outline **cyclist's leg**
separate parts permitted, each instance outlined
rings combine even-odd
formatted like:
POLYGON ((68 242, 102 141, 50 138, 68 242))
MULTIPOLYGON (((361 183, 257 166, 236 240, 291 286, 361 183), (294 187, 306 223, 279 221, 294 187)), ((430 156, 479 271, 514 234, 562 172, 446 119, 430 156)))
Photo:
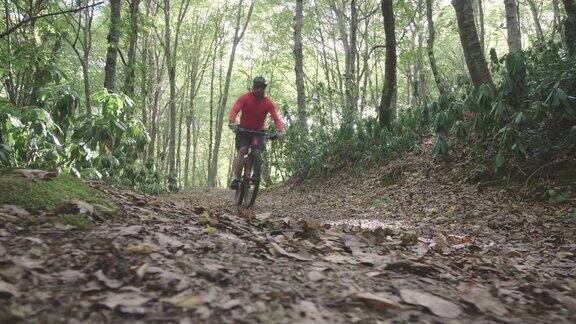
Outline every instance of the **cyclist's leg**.
POLYGON ((238 149, 236 156, 234 160, 233 171, 234 169, 234 178, 236 179, 240 179, 242 175, 243 161, 244 157, 247 153, 248 152, 248 148, 247 146, 243 146, 238 149))
POLYGON ((237 133, 235 140, 235 145, 237 152, 236 156, 233 163, 233 178, 229 188, 233 189, 237 189, 239 184, 242 173, 243 159, 246 154, 247 154, 250 141, 250 136, 245 133, 237 133))

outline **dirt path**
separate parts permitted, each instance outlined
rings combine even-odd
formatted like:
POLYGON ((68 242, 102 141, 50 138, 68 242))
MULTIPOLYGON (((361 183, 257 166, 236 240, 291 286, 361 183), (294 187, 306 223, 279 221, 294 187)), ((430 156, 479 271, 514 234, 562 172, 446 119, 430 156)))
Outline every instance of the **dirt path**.
POLYGON ((101 223, 87 232, 57 227, 40 221, 26 227, 7 222, 0 230, 0 323, 23 319, 29 322, 95 322, 156 321, 180 323, 259 323, 371 323, 384 322, 465 323, 469 322, 538 323, 570 323, 576 320, 576 268, 575 221, 563 217, 573 207, 530 202, 504 190, 493 189, 482 191, 458 178, 458 174, 445 167, 417 165, 412 161, 400 161, 369 173, 342 175, 317 185, 269 190, 260 199, 250 225, 230 205, 231 193, 224 190, 199 190, 160 197, 143 196, 119 189, 102 188, 115 196, 123 211, 121 218, 101 223))

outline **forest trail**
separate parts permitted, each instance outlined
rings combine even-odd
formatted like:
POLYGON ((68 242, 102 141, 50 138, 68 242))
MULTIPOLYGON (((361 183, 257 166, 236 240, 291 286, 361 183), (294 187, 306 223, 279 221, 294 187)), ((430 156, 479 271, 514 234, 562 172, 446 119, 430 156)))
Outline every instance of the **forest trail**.
POLYGON ((427 323, 494 322, 517 323, 570 323, 576 317, 576 246, 573 240, 576 222, 571 218, 559 219, 571 206, 534 202, 502 189, 492 188, 483 191, 461 180, 456 165, 420 165, 426 160, 405 156, 388 165, 365 174, 350 173, 329 179, 324 183, 267 190, 260 198, 250 223, 231 206, 232 192, 227 190, 197 190, 156 197, 104 186, 100 189, 116 197, 123 215, 115 220, 102 221, 88 231, 79 231, 40 222, 24 228, 7 222, 0 232, 0 323, 22 318, 29 322, 106 322, 112 320, 135 320, 200 323, 254 322, 275 323, 423 322, 427 323))

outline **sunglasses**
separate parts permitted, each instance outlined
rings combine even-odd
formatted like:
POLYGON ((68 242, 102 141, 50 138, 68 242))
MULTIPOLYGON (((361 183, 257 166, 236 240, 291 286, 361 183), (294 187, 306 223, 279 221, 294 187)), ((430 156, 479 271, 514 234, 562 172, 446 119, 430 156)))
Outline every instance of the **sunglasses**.
POLYGON ((258 83, 254 83, 252 87, 255 89, 265 89, 266 87, 266 85, 258 83))

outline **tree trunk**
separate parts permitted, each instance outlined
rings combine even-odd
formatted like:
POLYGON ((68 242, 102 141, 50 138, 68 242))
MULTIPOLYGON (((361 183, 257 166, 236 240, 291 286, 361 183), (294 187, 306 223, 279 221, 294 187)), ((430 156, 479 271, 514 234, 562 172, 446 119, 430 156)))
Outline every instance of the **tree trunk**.
POLYGON ((188 114, 186 118, 186 144, 185 155, 184 178, 184 187, 188 189, 190 184, 189 181, 189 171, 190 173, 189 167, 190 157, 191 143, 192 145, 191 138, 191 133, 193 125, 193 100, 191 103, 191 110, 188 114))
POLYGON ((196 118, 192 118, 191 124, 193 137, 192 142, 193 151, 192 154, 192 168, 191 172, 192 172, 191 182, 192 186, 196 185, 197 181, 196 180, 196 173, 198 145, 198 142, 200 126, 196 118))
POLYGON ((478 2, 478 14, 479 34, 479 39, 483 53, 485 53, 485 33, 484 12, 484 0, 477 0, 478 2))
POLYGON ((393 8, 393 0, 381 0, 381 11, 383 16, 385 35, 386 36, 385 41, 386 52, 385 63, 385 81, 382 89, 382 93, 379 108, 379 123, 381 128, 389 128, 391 124, 395 109, 394 104, 395 100, 394 99, 396 84, 396 48, 395 25, 395 18, 393 8))
POLYGON ((152 157, 157 157, 156 150, 157 135, 158 131, 159 118, 160 102, 162 94, 162 85, 163 79, 164 63, 159 61, 160 59, 158 55, 155 55, 154 76, 154 94, 152 108, 152 112, 150 130, 150 134, 151 140, 149 144, 149 148, 148 155, 152 157))
POLYGON ((560 24, 560 19, 559 15, 560 13, 558 0, 552 0, 553 20, 553 25, 552 38, 554 38, 554 36, 560 24))
POLYGON ((215 138, 212 157, 210 162, 209 183, 209 187, 215 187, 217 182, 218 161, 220 145, 225 114, 231 78, 237 47, 243 37, 251 17, 254 7, 254 0, 251 4, 242 29, 240 24, 242 15, 242 8, 243 0, 241 0, 238 6, 238 10, 236 20, 236 24, 234 37, 227 72, 220 104, 218 109, 216 121, 215 138))
POLYGON ((111 9, 110 25, 109 32, 107 37, 108 45, 106 60, 104 80, 104 87, 110 92, 116 92, 116 70, 119 39, 119 30, 121 7, 121 0, 109 0, 111 9))
POLYGON ((296 0, 295 26, 294 27, 294 46, 295 68, 298 112, 299 118, 299 125, 304 132, 308 132, 307 119, 306 104, 304 80, 303 61, 302 29, 303 13, 303 0, 296 0))
POLYGON ((164 13, 165 22, 164 45, 166 64, 168 69, 169 85, 170 92, 169 93, 169 132, 168 155, 168 169, 169 177, 168 177, 170 189, 174 191, 177 189, 176 158, 176 107, 175 98, 176 94, 175 79, 175 66, 173 56, 171 49, 170 6, 170 0, 164 0, 164 13))
POLYGON ((346 113, 343 117, 343 122, 346 129, 353 130, 353 126, 355 125, 357 117, 357 101, 358 93, 356 77, 357 45, 357 37, 358 17, 356 0, 351 0, 350 5, 351 11, 350 22, 349 39, 350 39, 348 48, 349 52, 347 56, 346 69, 345 86, 347 106, 348 108, 346 113))
POLYGON ((435 32, 433 19, 432 0, 426 0, 426 9, 427 19, 428 33, 427 46, 428 44, 427 52, 432 72, 434 79, 439 91, 440 95, 445 95, 446 92, 444 84, 438 70, 434 53, 435 32))
POLYGON ((92 46, 92 33, 91 29, 93 18, 93 8, 88 9, 84 10, 83 15, 84 15, 85 23, 83 30, 83 40, 82 44, 83 52, 83 58, 81 63, 83 72, 83 78, 85 99, 86 111, 87 115, 92 116, 91 86, 89 71, 89 67, 90 53, 92 46))
POLYGON ((564 22, 564 35, 568 53, 572 57, 576 56, 576 0, 563 0, 564 5, 565 9, 567 15, 564 22))
POLYGON ((543 43, 544 41, 544 36, 540 21, 538 9, 534 0, 527 0, 528 3, 533 17, 537 38, 538 43, 543 43))
POLYGON ((124 85, 124 93, 132 98, 134 94, 135 65, 136 57, 136 47, 138 39, 138 19, 140 0, 131 0, 130 5, 130 34, 128 55, 128 59, 126 69, 124 85))
POLYGON ((520 26, 519 23, 518 8, 516 0, 504 0, 506 14, 507 40, 509 49, 509 53, 514 53, 522 50, 520 26))
POLYGON ((460 38, 467 66, 473 85, 477 89, 483 84, 487 84, 491 87, 494 87, 493 83, 482 48, 480 44, 474 21, 473 11, 470 0, 452 0, 452 4, 455 9, 460 38))

